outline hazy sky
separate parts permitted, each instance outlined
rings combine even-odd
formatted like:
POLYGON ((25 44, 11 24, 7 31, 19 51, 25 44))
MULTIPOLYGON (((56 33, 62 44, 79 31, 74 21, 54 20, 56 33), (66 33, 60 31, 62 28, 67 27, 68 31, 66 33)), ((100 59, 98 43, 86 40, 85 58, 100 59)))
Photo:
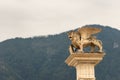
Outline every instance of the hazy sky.
POLYGON ((83 26, 87 24, 100 24, 105 26, 107 25, 115 28, 119 28, 120 30, 120 0, 0 0, 0 41, 4 41, 3 40, 12 38, 17 37, 29 37, 43 35, 54 34, 77 28, 83 26))

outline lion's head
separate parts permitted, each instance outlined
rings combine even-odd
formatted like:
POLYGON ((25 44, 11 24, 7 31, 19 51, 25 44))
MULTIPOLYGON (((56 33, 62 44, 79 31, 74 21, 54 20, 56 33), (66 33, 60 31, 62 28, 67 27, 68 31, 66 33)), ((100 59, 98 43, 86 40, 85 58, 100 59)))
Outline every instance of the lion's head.
POLYGON ((78 40, 79 39, 80 41, 80 37, 81 38, 79 33, 78 32, 70 31, 68 34, 69 39, 72 40, 78 40))
POLYGON ((74 31, 70 31, 69 33, 68 31, 68 37, 71 41, 74 35, 74 31))

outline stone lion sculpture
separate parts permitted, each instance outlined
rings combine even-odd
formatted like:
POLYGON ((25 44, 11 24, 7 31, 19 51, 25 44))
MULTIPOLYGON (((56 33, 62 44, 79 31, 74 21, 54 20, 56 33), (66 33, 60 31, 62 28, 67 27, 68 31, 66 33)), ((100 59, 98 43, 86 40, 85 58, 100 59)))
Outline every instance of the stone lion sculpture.
POLYGON ((69 48, 69 50, 71 53, 76 51, 77 48, 80 52, 84 52, 83 49, 84 48, 90 46, 91 48, 90 52, 95 52, 95 47, 98 47, 99 51, 99 52, 103 52, 102 49, 102 42, 99 40, 94 36, 92 35, 98 33, 102 30, 98 28, 88 27, 83 27, 81 28, 80 28, 76 31, 70 31, 68 34, 69 39, 71 40, 71 44, 69 48))

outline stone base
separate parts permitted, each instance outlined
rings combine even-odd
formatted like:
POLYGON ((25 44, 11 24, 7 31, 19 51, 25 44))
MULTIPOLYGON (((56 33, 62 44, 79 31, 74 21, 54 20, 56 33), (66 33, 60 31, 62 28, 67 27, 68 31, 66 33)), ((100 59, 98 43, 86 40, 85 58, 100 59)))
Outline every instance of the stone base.
POLYGON ((76 64, 81 63, 85 63, 83 64, 87 63, 94 64, 95 65, 99 63, 103 58, 105 54, 106 53, 73 53, 75 54, 70 54, 69 56, 65 61, 66 64, 68 64, 68 66, 74 66, 75 68, 76 64))
POLYGON ((105 54, 106 53, 74 53, 76 54, 71 54, 66 60, 65 62, 69 65, 67 66, 72 66, 76 68, 77 80, 95 80, 95 73, 94 69, 95 65, 99 63, 103 58, 105 54))

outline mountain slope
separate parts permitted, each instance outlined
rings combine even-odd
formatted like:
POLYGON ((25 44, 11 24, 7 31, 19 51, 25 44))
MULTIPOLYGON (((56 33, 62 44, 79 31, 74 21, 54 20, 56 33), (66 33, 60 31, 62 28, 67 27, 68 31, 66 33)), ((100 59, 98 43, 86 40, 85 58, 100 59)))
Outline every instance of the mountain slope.
MULTIPOLYGON (((25 38, 27 39, 19 38, 11 39, 0 43, 0 75, 0 80, 49 80, 47 79, 52 80, 75 80, 76 77, 75 70, 74 68, 68 66, 64 63, 65 59, 69 56, 68 47, 70 44, 70 42, 67 36, 66 32, 58 35, 50 35, 47 37, 42 36, 44 37, 25 38), (6 71, 2 69, 2 66, 5 66, 6 71), (3 79, 3 76, 8 77, 3 79), (12 78, 10 77, 11 75, 12 77, 12 78)), ((102 28, 103 31, 97 35, 98 39, 102 40, 104 49, 105 53, 106 51, 106 56, 105 56, 103 61, 96 67, 96 74, 97 80, 120 80, 120 75, 119 77, 120 71, 120 58, 119 60, 120 54, 120 36, 119 38, 120 31, 117 30, 109 27, 105 27, 98 25, 90 25, 93 27, 98 27, 102 28)))

